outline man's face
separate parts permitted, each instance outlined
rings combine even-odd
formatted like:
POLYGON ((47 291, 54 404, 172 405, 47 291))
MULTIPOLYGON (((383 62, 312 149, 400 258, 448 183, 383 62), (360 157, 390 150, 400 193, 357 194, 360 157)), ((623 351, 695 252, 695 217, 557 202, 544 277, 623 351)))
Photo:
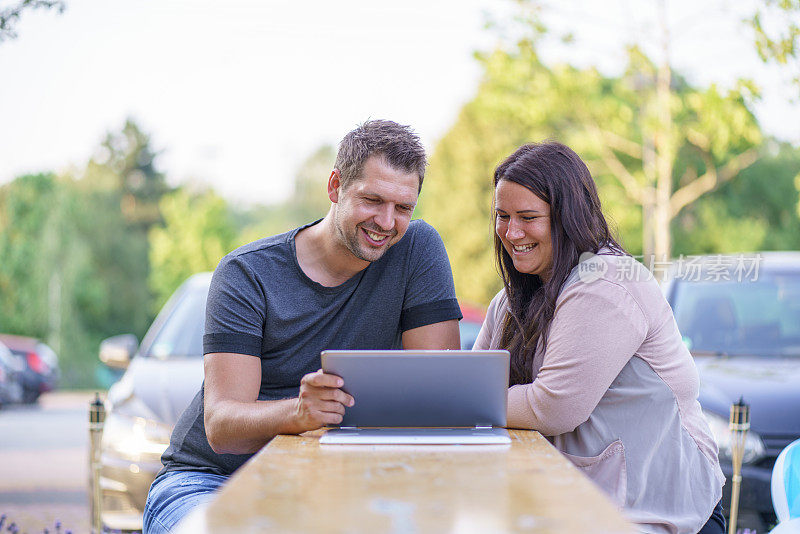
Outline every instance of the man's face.
POLYGON ((418 198, 419 178, 416 173, 409 173, 392 167, 379 156, 372 156, 366 160, 359 178, 354 179, 343 189, 340 184, 338 171, 333 172, 329 181, 329 196, 336 205, 334 224, 338 240, 358 259, 370 262, 378 260, 389 248, 400 240, 408 228, 418 198))

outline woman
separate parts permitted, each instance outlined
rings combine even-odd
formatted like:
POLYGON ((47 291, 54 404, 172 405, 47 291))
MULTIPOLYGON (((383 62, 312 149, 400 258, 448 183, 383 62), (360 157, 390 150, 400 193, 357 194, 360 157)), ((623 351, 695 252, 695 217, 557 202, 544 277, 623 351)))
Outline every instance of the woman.
POLYGON ((495 169, 495 250, 504 287, 493 300, 475 345, 475 349, 502 348, 511 352, 511 386, 508 392, 508 427, 538 430, 610 496, 644 532, 725 532, 720 503, 724 478, 719 466, 716 446, 697 400, 699 384, 697 371, 678 331, 670 308, 647 270, 625 253, 609 232, 592 177, 583 161, 569 147, 553 142, 522 146, 495 169))

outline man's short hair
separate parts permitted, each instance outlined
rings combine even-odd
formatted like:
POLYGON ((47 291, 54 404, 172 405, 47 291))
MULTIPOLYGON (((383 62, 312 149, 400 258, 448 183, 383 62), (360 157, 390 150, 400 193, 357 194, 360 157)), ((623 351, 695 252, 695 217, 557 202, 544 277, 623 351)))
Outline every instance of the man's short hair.
POLYGON ((394 168, 410 173, 416 173, 419 178, 419 190, 421 190, 427 163, 425 152, 419 138, 410 127, 386 120, 369 120, 360 125, 345 136, 340 143, 335 165, 340 173, 341 187, 345 188, 351 182, 360 179, 364 163, 370 156, 379 155, 394 168))

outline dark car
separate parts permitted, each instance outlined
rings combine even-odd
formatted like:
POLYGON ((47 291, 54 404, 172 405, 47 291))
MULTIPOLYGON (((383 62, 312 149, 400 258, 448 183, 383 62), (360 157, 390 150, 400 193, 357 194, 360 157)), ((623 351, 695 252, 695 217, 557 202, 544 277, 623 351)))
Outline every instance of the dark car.
POLYGON ((730 406, 741 397, 750 405, 751 429, 747 436, 743 461, 740 503, 740 515, 760 530, 774 522, 770 483, 772 468, 780 451, 794 440, 800 438, 800 253, 787 252, 740 256, 713 256, 694 258, 674 266, 664 289, 685 342, 695 358, 701 382, 699 401, 719 445, 721 466, 727 478, 722 505, 728 510, 730 497, 731 463, 731 438, 728 428, 730 406))
MULTIPOLYGON (((109 530, 138 530, 142 528, 141 517, 149 487, 161 467, 160 456, 167 447, 172 427, 198 390, 203 379, 202 341, 206 299, 211 277, 210 272, 193 276, 180 287, 163 308, 138 347, 135 336, 128 334, 107 339, 101 344, 100 359, 111 367, 126 370, 121 379, 110 388, 106 401, 107 414, 101 445, 101 466, 100 489, 102 493, 102 521, 109 530)), ((479 330, 483 314, 477 307, 463 308, 465 319, 461 321, 462 345, 470 349, 479 330)))
POLYGON ((52 390, 56 388, 59 376, 58 358, 55 352, 46 344, 34 338, 7 334, 0 334, 0 340, 20 362, 23 369, 20 377, 22 389, 22 403, 35 403, 41 394, 52 390))

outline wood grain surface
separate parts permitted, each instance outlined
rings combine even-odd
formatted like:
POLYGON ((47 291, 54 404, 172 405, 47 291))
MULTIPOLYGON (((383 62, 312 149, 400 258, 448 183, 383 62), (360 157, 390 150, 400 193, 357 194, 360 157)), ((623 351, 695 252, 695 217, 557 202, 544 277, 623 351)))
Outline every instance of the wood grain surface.
POLYGON ((211 533, 303 532, 360 533, 492 533, 515 532, 557 533, 627 533, 636 531, 603 494, 537 432, 511 431, 512 445, 397 446, 385 445, 319 445, 319 431, 299 436, 279 436, 241 468, 203 513, 204 530, 211 533))

